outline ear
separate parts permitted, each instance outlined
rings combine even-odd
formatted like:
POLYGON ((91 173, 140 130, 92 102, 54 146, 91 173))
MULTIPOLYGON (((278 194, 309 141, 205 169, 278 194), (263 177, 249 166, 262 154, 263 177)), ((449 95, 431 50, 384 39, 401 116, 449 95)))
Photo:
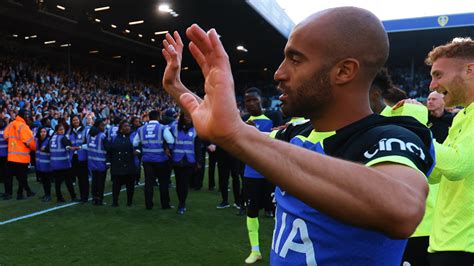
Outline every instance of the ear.
POLYGON ((351 58, 347 58, 339 62, 334 66, 335 72, 334 79, 334 83, 338 85, 343 85, 352 81, 357 75, 359 71, 360 65, 359 61, 355 59, 351 58))
POLYGON ((474 62, 470 63, 468 63, 466 67, 466 71, 465 73, 469 76, 474 77, 474 62))

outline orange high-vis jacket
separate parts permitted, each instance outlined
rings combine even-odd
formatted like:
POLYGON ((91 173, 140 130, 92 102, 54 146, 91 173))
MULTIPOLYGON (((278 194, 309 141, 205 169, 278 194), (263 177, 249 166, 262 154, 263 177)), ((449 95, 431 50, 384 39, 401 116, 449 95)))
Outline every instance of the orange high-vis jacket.
POLYGON ((36 150, 36 143, 32 132, 29 127, 26 123, 24 119, 19 116, 16 116, 16 119, 7 126, 4 131, 4 137, 8 142, 8 156, 7 160, 11 162, 24 163, 30 163, 30 152, 36 150))

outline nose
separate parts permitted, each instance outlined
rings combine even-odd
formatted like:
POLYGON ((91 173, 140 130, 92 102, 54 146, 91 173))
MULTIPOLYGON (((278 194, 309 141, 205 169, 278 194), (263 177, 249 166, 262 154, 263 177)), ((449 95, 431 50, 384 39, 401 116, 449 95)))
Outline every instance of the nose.
POLYGON ((430 83, 429 88, 432 92, 433 91, 438 87, 438 84, 433 78, 430 83))
POLYGON ((275 82, 276 81, 283 81, 287 79, 287 76, 284 70, 284 63, 283 61, 275 72, 274 77, 275 82))

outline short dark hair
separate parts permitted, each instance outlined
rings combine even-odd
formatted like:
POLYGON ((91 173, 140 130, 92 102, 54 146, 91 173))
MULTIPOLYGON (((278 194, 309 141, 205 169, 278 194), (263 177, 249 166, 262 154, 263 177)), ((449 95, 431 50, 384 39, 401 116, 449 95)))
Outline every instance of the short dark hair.
POLYGON ((104 123, 104 120, 100 118, 97 118, 95 121, 93 126, 98 128, 101 123, 104 123))
POLYGON ((19 110, 18 115, 19 116, 24 119, 27 117, 31 117, 31 112, 28 110, 24 108, 23 108, 19 110))
POLYGON ((124 119, 120 121, 118 127, 118 131, 120 132, 124 124, 126 123, 130 124, 128 120, 124 119))
POLYGON ((58 123, 55 127, 55 132, 57 132, 60 127, 63 127, 66 131, 66 126, 62 123, 58 123))
POLYGON ((153 110, 151 111, 150 111, 148 115, 150 120, 158 120, 160 116, 160 113, 158 111, 154 110, 153 110))
POLYGON ((259 96, 262 96, 262 94, 261 90, 256 87, 251 87, 245 90, 245 94, 255 93, 256 94, 259 96))
POLYGON ((372 83, 371 89, 376 88, 378 88, 381 92, 383 98, 387 98, 385 97, 389 95, 389 90, 394 87, 391 77, 388 72, 387 68, 381 68, 377 73, 372 83))
POLYGON ((406 92, 396 87, 391 87, 383 97, 387 102, 395 104, 404 99, 407 99, 408 97, 406 92))

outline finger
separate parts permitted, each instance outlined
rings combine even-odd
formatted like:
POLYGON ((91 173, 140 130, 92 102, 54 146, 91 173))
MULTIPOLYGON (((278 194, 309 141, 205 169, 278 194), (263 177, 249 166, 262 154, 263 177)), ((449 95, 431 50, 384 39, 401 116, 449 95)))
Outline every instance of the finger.
POLYGON ((176 30, 173 35, 175 40, 179 46, 180 45, 182 48, 184 45, 180 36, 178 32, 176 30))
POLYGON ((165 49, 170 56, 172 58, 176 58, 177 54, 177 52, 173 45, 171 45, 165 40, 163 40, 164 49, 165 49))
POLYGON ((399 101, 396 105, 391 108, 394 110, 395 110, 399 108, 404 105, 405 100, 400 100, 402 101, 399 101))
POLYGON ((165 48, 169 46, 169 42, 165 39, 161 42, 163 43, 163 47, 165 47, 165 48))
POLYGON ((220 57, 228 58, 228 56, 223 46, 215 29, 211 29, 208 33, 209 39, 211 43, 213 49, 217 56, 220 57))
POLYGON ((176 47, 177 45, 177 44, 173 38, 169 33, 166 33, 165 37, 167 41, 171 44, 176 47))
POLYGON ((180 96, 180 100, 181 104, 185 110, 186 109, 193 117, 193 114, 196 110, 198 108, 199 104, 196 99, 192 94, 188 93, 185 93, 180 96))
POLYGON ((207 55, 211 53, 212 53, 212 45, 210 41, 208 36, 204 30, 194 23, 193 25, 186 30, 186 34, 189 39, 193 42, 194 42, 197 47, 203 53, 201 54, 207 55))
POLYGON ((171 57, 169 53, 164 49, 162 49, 162 53, 166 61, 169 62, 171 59, 171 57))
POLYGON ((196 61, 200 67, 204 76, 206 76, 208 72, 208 65, 205 57, 196 45, 192 42, 190 42, 189 45, 189 49, 193 57, 196 61))

